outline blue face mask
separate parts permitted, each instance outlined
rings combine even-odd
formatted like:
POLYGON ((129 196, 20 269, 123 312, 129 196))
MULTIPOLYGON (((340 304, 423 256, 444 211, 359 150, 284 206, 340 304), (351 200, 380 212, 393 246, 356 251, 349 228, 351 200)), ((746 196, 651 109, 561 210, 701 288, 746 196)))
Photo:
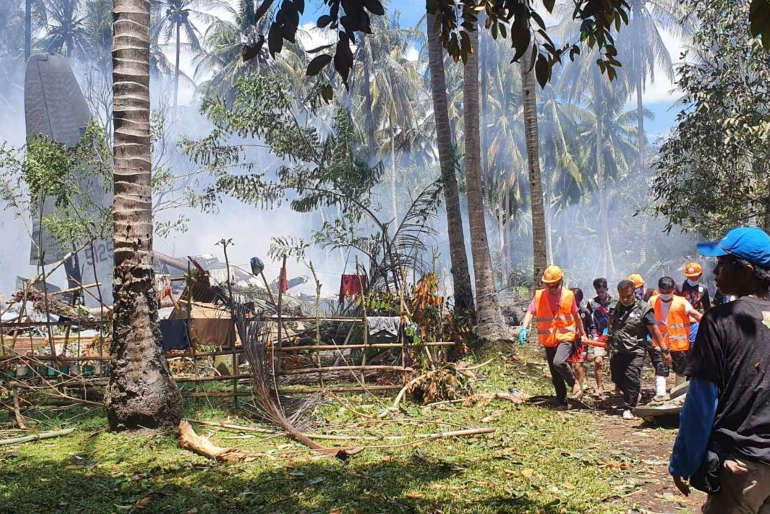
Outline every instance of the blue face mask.
POLYGON ((688 278, 687 280, 686 280, 689 285, 693 287, 698 285, 699 282, 698 281, 694 281, 688 278))

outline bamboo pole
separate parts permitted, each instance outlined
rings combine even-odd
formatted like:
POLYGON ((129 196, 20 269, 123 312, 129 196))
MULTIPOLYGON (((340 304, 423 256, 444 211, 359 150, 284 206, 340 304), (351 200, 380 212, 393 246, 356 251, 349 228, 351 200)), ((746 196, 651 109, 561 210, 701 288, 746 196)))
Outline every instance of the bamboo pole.
MULTIPOLYGON (((396 343, 373 343, 369 344, 355 344, 349 345, 345 344, 339 345, 305 345, 285 347, 277 351, 286 352, 309 351, 332 351, 350 349, 360 349, 364 348, 383 349, 401 348, 403 345, 396 343)), ((429 342, 421 344, 425 346, 440 347, 454 346, 455 342, 429 342)))
MULTIPOLYGON (((359 262, 357 254, 355 260, 355 271, 357 279, 359 283, 360 294, 362 310, 363 334, 363 338, 364 348, 362 352, 362 370, 366 363, 366 353, 368 342, 368 334, 369 330, 367 318, 366 297, 363 284, 359 270, 359 262)), ((361 384, 365 383, 365 377, 363 373, 361 373, 361 384)))
POLYGON ((278 295, 277 314, 278 318, 277 337, 277 347, 279 351, 277 358, 277 369, 279 373, 282 369, 282 354, 279 352, 282 347, 282 301, 283 293, 282 280, 286 265, 286 255, 284 255, 282 261, 282 266, 279 274, 278 287, 278 295))
POLYGON ((67 435, 75 431, 74 427, 67 429, 55 431, 44 432, 27 436, 0 440, 0 446, 5 445, 15 444, 52 438, 67 435))
POLYGON ((413 369, 400 366, 380 365, 361 365, 359 366, 334 366, 318 368, 302 368, 287 370, 285 370, 279 374, 282 376, 286 376, 304 374, 319 372, 358 371, 367 371, 374 370, 387 371, 410 372, 414 370, 413 369))

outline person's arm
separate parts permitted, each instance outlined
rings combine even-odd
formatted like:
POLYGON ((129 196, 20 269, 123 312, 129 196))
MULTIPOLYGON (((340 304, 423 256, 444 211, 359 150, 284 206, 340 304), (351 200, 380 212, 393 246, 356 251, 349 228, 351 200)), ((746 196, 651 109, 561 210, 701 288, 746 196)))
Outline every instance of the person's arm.
POLYGON ((526 344, 529 333, 529 327, 536 311, 535 300, 533 299, 528 308, 524 318, 522 322, 522 326, 519 330, 518 339, 519 344, 522 345, 526 344))
POLYGON ((585 335, 585 331, 581 316, 579 310, 577 313, 573 313, 573 318, 575 322, 577 329, 576 333, 578 337, 581 337, 585 335))
POLYGON ((708 448, 718 403, 718 389, 716 384, 707 380, 696 378, 691 378, 684 406, 680 414, 680 428, 673 449, 669 464, 669 472, 674 478, 676 486, 685 496, 689 494, 689 488, 681 479, 690 477, 695 473, 703 460, 708 448))
POLYGON ((694 308, 689 302, 684 302, 686 303, 685 307, 687 315, 696 322, 700 322, 702 318, 702 317, 701 313, 694 308))
POLYGON ((527 311, 524 318, 522 322, 522 327, 527 328, 529 328, 533 318, 533 313, 527 311))
POLYGON ((708 289, 704 286, 703 288, 703 292, 701 296, 701 304, 705 313, 707 311, 711 308, 711 301, 708 289))

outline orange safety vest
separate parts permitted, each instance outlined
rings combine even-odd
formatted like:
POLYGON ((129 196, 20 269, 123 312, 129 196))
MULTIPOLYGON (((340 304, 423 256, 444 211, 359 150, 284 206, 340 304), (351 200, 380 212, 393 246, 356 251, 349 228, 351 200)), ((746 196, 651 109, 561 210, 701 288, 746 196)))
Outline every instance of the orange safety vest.
POLYGON ((662 311, 661 306, 662 300, 659 295, 655 295, 650 300, 650 304, 653 308, 658 327, 665 340, 668 347, 672 351, 682 352, 690 350, 690 330, 691 324, 690 319, 686 312, 686 300, 682 297, 674 295, 671 304, 666 321, 662 319, 662 311))
POLYGON ((535 319, 539 342, 543 347, 553 347, 563 342, 573 342, 576 337, 576 325, 573 315, 574 301, 574 294, 568 290, 563 290, 557 313, 553 313, 545 289, 536 290, 535 299, 536 314, 535 319))

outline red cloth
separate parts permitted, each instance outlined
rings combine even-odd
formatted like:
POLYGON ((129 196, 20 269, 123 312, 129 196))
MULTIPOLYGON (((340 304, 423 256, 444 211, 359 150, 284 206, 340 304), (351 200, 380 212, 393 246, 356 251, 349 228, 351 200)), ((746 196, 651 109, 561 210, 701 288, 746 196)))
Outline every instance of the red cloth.
POLYGON ((339 302, 340 304, 344 302, 345 297, 349 297, 360 296, 362 293, 362 284, 365 291, 367 283, 367 275, 343 274, 341 278, 340 293, 339 302))
POLYGON ((287 277, 287 272, 286 267, 282 267, 280 272, 278 288, 281 293, 286 293, 289 289, 287 277))

